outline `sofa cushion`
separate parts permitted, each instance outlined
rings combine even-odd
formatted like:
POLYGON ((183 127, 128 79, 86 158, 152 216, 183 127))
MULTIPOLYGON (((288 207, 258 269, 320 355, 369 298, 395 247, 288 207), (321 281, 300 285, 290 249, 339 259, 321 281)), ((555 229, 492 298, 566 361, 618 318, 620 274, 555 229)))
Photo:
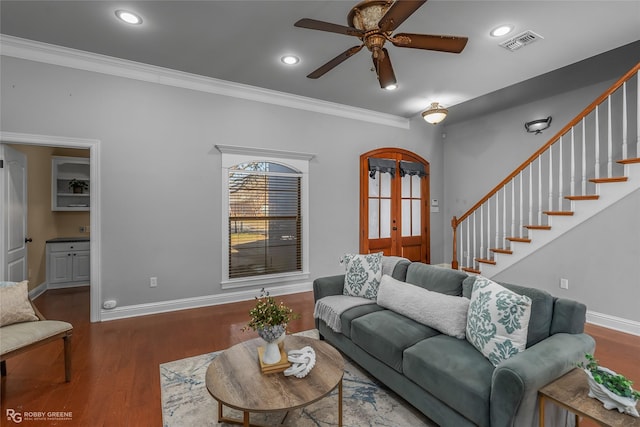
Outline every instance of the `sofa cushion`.
POLYGON ((475 281, 471 296, 471 301, 469 307, 466 335, 468 341, 488 358, 494 366, 511 357, 525 350, 530 313, 531 299, 526 296, 520 295, 484 277, 479 277, 475 281))
POLYGON ((448 268, 440 267, 417 262, 413 262, 407 269, 406 282, 418 286, 422 287, 428 290, 456 296, 462 295, 462 282, 468 276, 466 273, 448 268))
POLYGON ((489 406, 492 376, 494 369, 493 365, 466 340, 461 340, 445 335, 439 335, 421 341, 405 350, 403 361, 403 371, 405 376, 479 426, 489 426, 490 420, 489 406))
MULTIPOLYGON (((532 300, 531 309, 531 314, 528 328, 526 348, 530 347, 535 344, 549 337, 554 310, 554 297, 547 292, 543 290, 500 282, 496 282, 514 292, 528 297, 532 300)), ((463 281, 463 296, 470 298, 473 285, 478 276, 470 276, 463 281)))
POLYGON ((351 336, 351 325, 353 320, 370 313, 380 311, 385 309, 378 305, 374 303, 375 304, 364 305, 356 307, 349 309, 342 313, 340 317, 342 326, 342 334, 350 338, 351 336))
POLYGON ((359 317, 351 322, 351 339, 356 344, 371 355, 395 370, 402 373, 402 365, 403 351, 423 339, 440 334, 436 330, 416 322, 390 310, 382 310, 359 317))
POLYGON ((345 264, 345 278, 343 292, 344 295, 369 298, 376 300, 377 292, 382 274, 382 252, 370 254, 345 254, 340 261, 345 264))
POLYGON ((387 275, 383 275, 379 289, 377 301, 379 305, 446 334, 464 340, 467 320, 467 313, 469 305, 469 299, 435 292, 410 284, 396 280, 387 275))

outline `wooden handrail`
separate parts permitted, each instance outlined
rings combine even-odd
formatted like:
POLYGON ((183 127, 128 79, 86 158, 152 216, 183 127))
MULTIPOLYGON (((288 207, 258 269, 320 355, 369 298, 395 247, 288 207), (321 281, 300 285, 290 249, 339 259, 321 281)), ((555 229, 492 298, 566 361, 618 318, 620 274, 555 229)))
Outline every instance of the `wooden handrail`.
POLYGON ((479 201, 459 218, 454 217, 452 221, 452 225, 454 229, 489 199, 522 171, 531 163, 535 160, 559 139, 563 135, 590 113, 601 103, 621 86, 625 82, 631 78, 640 68, 640 61, 623 76, 572 120, 558 132, 545 144, 497 185, 479 201))

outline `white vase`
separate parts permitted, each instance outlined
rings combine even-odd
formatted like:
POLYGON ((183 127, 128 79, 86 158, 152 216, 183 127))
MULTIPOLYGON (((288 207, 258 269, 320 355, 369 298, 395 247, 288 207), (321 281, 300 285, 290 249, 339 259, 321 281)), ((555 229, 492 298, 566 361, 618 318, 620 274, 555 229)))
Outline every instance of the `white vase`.
MULTIPOLYGON (((609 410, 615 408, 621 413, 625 413, 638 418, 640 415, 637 410, 636 407, 637 400, 627 397, 620 396, 610 391, 603 385, 596 382, 589 370, 584 369, 587 375, 590 388, 588 395, 590 397, 595 398, 602 402, 605 408, 609 410)), ((597 369, 614 375, 618 375, 613 371, 603 367, 599 367, 597 369)))
POLYGON ((263 329, 259 329, 258 332, 259 336, 266 342, 265 350, 262 356, 262 362, 265 364, 274 364, 279 362, 281 358, 280 350, 278 344, 281 339, 284 339, 284 335, 286 331, 286 325, 275 325, 263 329))

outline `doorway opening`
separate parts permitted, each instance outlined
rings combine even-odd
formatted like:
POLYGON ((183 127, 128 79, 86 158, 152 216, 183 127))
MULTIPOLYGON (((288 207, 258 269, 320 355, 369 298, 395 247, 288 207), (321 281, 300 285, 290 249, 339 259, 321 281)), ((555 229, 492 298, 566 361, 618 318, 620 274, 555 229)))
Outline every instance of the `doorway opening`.
POLYGON ((85 245, 89 251, 72 254, 87 255, 77 257, 77 266, 73 267, 70 274, 76 274, 85 284, 90 282, 90 321, 96 322, 101 320, 100 255, 100 237, 99 204, 100 200, 99 169, 99 141, 95 140, 0 132, 0 159, 5 160, 0 175, 0 198, 3 202, 3 207, 0 211, 0 222, 3 228, 3 236, 0 243, 0 280, 12 280, 22 274, 31 281, 30 290, 37 295, 56 286, 49 286, 46 270, 47 259, 46 242, 54 237, 87 237, 85 245), (66 207, 55 207, 57 202, 52 196, 55 190, 52 184, 52 158, 80 158, 89 163, 86 193, 82 196, 70 197, 66 207), (16 197, 14 189, 23 185, 15 182, 20 173, 13 172, 11 178, 6 157, 16 154, 25 159, 24 180, 29 172, 29 187, 24 182, 25 205, 18 210, 12 209, 10 214, 8 204, 13 202, 17 207, 21 203, 16 197), (20 241, 24 242, 24 266, 20 266, 20 261, 16 262, 14 249, 19 247, 20 241), (83 269, 91 272, 87 275, 82 273, 83 269), (27 197, 27 187, 30 193, 27 197), (83 265, 88 262, 88 267, 83 265))

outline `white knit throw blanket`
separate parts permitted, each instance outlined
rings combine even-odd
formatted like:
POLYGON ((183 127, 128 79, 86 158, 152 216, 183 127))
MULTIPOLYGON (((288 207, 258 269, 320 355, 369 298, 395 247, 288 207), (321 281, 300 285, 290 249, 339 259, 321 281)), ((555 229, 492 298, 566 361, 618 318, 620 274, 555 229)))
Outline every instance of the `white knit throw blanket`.
POLYGON ((342 313, 351 308, 362 305, 373 304, 377 301, 365 298, 343 295, 332 295, 320 299, 316 302, 314 312, 314 317, 322 320, 335 332, 342 333, 340 317, 342 313))

